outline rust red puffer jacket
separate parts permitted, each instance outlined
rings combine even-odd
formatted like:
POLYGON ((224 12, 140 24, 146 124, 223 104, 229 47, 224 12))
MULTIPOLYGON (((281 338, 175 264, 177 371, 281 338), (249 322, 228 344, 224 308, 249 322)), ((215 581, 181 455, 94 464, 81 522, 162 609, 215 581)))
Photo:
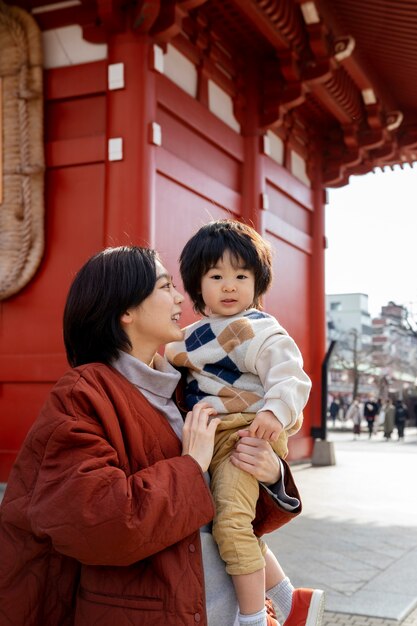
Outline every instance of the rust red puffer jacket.
MULTIPOLYGON (((26 439, 11 474, 0 511, 0 626, 61 626, 206 625, 203 572, 199 528, 213 518, 214 510, 211 495, 199 466, 190 456, 181 456, 181 444, 164 416, 155 410, 133 385, 113 369, 101 364, 91 364, 70 371, 57 383, 26 439)), ((255 528, 258 534, 271 531, 295 516, 280 509, 262 489, 255 528)), ((287 471, 287 492, 298 495, 287 471)))

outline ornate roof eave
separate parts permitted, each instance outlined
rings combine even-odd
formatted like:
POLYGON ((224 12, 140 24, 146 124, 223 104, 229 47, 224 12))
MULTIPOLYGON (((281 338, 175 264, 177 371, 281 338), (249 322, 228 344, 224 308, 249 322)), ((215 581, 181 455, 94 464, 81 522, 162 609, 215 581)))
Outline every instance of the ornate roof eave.
POLYGON ((406 163, 411 164, 417 161, 417 126, 413 128, 399 128, 390 130, 386 128, 381 132, 381 136, 378 140, 379 133, 359 135, 359 149, 352 149, 345 152, 341 151, 341 144, 337 142, 327 145, 327 155, 323 172, 323 181, 325 186, 342 186, 347 184, 350 175, 359 175, 367 173, 378 167, 382 168, 398 166, 403 167, 406 163))
POLYGON ((375 94, 372 81, 364 70, 355 47, 355 39, 349 35, 336 37, 320 15, 314 2, 284 0, 233 0, 234 4, 249 21, 255 26, 274 48, 276 53, 276 80, 272 80, 273 70, 265 71, 261 123, 264 128, 280 128, 289 112, 295 113, 306 103, 308 96, 312 96, 340 129, 338 151, 342 154, 335 160, 331 138, 330 145, 326 150, 326 133, 324 127, 322 144, 328 156, 323 158, 323 185, 328 186, 346 184, 349 174, 370 171, 375 167, 385 165, 382 155, 399 163, 415 159, 402 149, 403 144, 398 140, 402 121, 402 113, 398 111, 388 94, 375 94))
POLYGON ((82 27, 84 39, 92 43, 106 43, 112 34, 123 32, 129 27, 137 34, 149 33, 161 42, 168 41, 174 37, 181 31, 183 19, 187 17, 191 11, 205 4, 208 0, 140 0, 133 5, 128 4, 125 0, 82 0, 77 4, 63 8, 61 3, 48 0, 17 0, 16 4, 36 14, 36 20, 42 30, 46 30, 76 24, 82 27), (36 11, 41 6, 42 12, 36 11), (52 10, 47 10, 49 4, 52 10))
MULTIPOLYGON (((298 116, 310 135, 315 135, 323 149, 322 178, 324 186, 345 184, 351 174, 368 172, 379 166, 410 163, 417 159, 416 131, 404 126, 404 118, 389 90, 370 75, 352 34, 333 29, 333 23, 319 13, 320 1, 292 0, 223 0, 244 17, 243 30, 250 24, 273 50, 274 54, 262 54, 261 127, 265 129, 283 127, 284 133, 298 116)), ((312 167, 313 155, 307 153, 307 168, 312 167)))
MULTIPOLYGON (((236 111, 245 106, 245 94, 239 90, 245 81, 245 61, 254 57, 259 69, 259 99, 260 131, 272 128, 288 128, 291 121, 298 118, 307 131, 319 141, 323 151, 322 176, 324 186, 338 184, 352 173, 396 162, 401 163, 415 161, 416 131, 403 126, 403 116, 388 93, 379 91, 365 70, 353 36, 335 29, 329 17, 320 13, 324 0, 139 0, 135 5, 122 0, 80 0, 79 4, 58 9, 53 0, 46 0, 52 10, 36 14, 37 21, 43 30, 73 24, 80 24, 85 39, 94 43, 104 43, 113 34, 130 29, 139 34, 148 34, 162 45, 173 39, 190 54, 194 54, 199 70, 218 81, 234 99, 236 111), (213 30, 213 10, 225 19, 218 46, 212 45, 218 35, 213 30), (226 54, 222 61, 222 45, 231 55, 228 69, 226 54), (195 37, 186 32, 191 27, 195 29, 195 37)), ((15 0, 28 11, 45 4, 45 0, 15 0)), ((315 158, 307 152, 307 168, 315 158)))

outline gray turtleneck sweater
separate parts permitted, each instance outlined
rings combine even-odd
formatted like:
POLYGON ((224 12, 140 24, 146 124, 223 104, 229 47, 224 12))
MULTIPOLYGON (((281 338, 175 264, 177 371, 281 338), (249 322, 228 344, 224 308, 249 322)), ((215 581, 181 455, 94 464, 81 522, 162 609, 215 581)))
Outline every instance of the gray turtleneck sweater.
MULTIPOLYGON (((153 407, 160 411, 166 417, 177 436, 182 440, 183 419, 172 397, 180 378, 180 373, 168 363, 166 359, 158 354, 154 357, 153 368, 124 352, 119 352, 119 356, 111 365, 130 381, 143 394, 153 407)), ((235 623, 238 607, 233 585, 229 576, 226 572, 224 564, 219 555, 217 547, 212 537, 210 524, 202 528, 200 533, 202 549, 205 583, 206 607, 209 626, 216 626, 220 624, 231 626, 235 623)), ((299 501, 295 498, 291 498, 285 492, 282 478, 277 484, 269 488, 271 495, 279 500, 281 505, 289 510, 293 510, 298 507, 299 501)), ((285 470, 281 464, 282 473, 285 470)), ((206 476, 209 482, 208 473, 206 476)))

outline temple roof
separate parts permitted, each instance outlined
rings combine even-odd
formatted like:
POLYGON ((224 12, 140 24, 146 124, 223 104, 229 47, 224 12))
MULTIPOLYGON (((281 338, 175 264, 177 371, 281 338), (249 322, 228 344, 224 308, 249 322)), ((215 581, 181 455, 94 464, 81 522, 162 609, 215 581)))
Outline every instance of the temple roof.
POLYGON ((303 146, 308 166, 314 166, 319 144, 321 157, 322 179, 325 186, 344 185, 351 174, 365 173, 375 168, 415 162, 417 158, 417 2, 412 0, 143 0, 129 5, 121 0, 78 0, 56 4, 43 0, 18 0, 17 4, 29 10, 49 3, 53 10, 36 14, 35 18, 43 29, 75 23, 82 25, 85 39, 97 42, 105 41, 111 33, 123 28, 129 11, 134 11, 133 24, 137 32, 150 32, 162 45, 172 42, 215 77, 233 97, 237 116, 245 105, 245 95, 240 88, 245 84, 247 68, 256 66, 256 81, 251 84, 259 93, 259 131, 272 130, 278 134, 293 133, 303 146))
MULTIPOLYGON (((294 126, 295 121, 321 140, 323 160, 323 181, 326 186, 338 186, 347 182, 349 175, 365 173, 375 168, 415 162, 417 157, 417 3, 413 0, 318 0, 311 2, 292 0, 213 0, 199 7, 200 15, 204 13, 215 28, 226 34, 229 45, 236 47, 236 53, 247 47, 257 58, 262 77, 262 121, 267 128, 294 126)), ((306 154, 310 161, 315 157, 306 154)))

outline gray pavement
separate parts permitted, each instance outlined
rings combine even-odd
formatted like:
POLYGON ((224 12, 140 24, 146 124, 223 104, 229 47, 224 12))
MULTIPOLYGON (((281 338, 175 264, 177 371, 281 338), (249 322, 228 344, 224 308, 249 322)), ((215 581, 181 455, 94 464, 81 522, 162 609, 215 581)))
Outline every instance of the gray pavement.
POLYGON ((332 441, 335 449, 336 465, 327 467, 313 467, 309 464, 293 464, 292 469, 303 499, 303 513, 287 526, 267 536, 267 541, 295 586, 322 587, 327 595, 325 626, 385 626, 402 623, 406 626, 417 626, 417 428, 407 428, 404 442, 384 440, 381 432, 369 439, 365 432, 358 441, 353 441, 351 430, 328 431, 328 441, 332 441))

